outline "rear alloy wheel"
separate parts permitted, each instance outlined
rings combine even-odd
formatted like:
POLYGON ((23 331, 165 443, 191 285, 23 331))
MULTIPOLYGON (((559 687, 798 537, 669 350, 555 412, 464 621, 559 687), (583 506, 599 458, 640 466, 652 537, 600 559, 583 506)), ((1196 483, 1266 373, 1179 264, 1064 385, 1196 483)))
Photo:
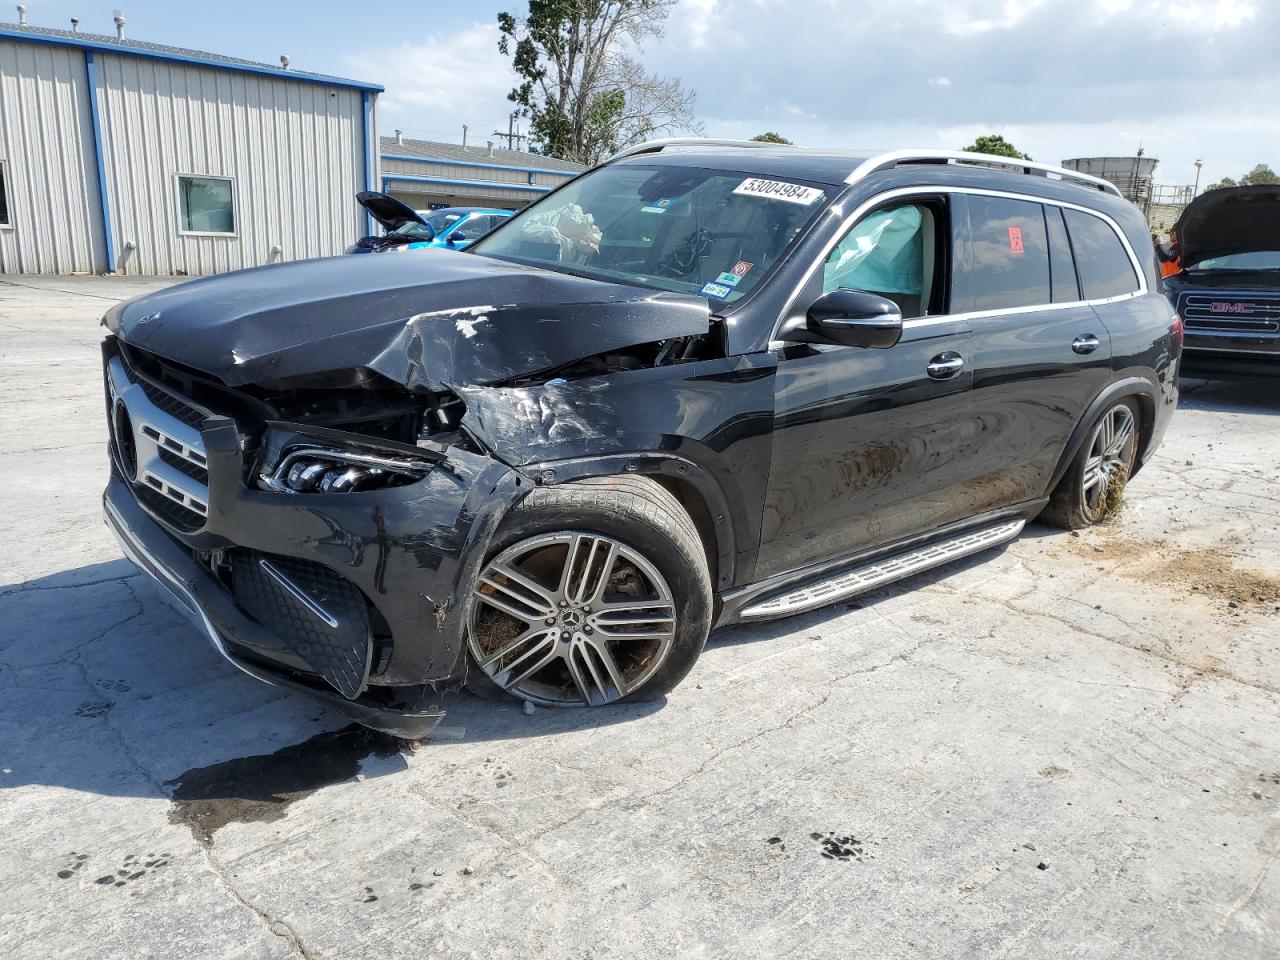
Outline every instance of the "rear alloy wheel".
POLYGON ((704 645, 709 624, 710 592, 704 557, 689 518, 670 494, 644 477, 600 478, 536 491, 516 508, 494 554, 483 566, 470 596, 468 643, 472 672, 469 687, 483 695, 507 695, 549 707, 599 706, 664 694, 686 674, 704 645))
POLYGON ((1042 516, 1046 521, 1068 529, 1076 529, 1094 524, 1112 514, 1119 506, 1121 493, 1133 469, 1137 450, 1138 429, 1137 408, 1133 401, 1125 399, 1108 408, 1096 422, 1083 446, 1052 496, 1042 516))

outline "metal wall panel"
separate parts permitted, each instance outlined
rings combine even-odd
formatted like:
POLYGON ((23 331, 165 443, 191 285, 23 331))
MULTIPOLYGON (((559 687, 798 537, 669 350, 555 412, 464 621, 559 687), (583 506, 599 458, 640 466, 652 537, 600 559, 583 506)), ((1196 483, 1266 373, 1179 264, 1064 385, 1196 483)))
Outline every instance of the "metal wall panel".
MULTIPOLYGON (((461 166, 444 161, 395 159, 384 155, 381 162, 382 174, 401 174, 467 180, 476 180, 494 183, 508 183, 521 186, 529 186, 531 175, 533 185, 551 189, 558 186, 576 174, 572 172, 541 171, 533 173, 472 165, 461 166)), ((530 192, 529 197, 537 196, 530 192)))
POLYGON ((111 221, 120 271, 132 274, 208 274, 291 259, 339 254, 364 233, 364 214, 353 195, 365 187, 365 119, 361 91, 149 59, 98 53, 97 70, 111 221), (236 236, 192 236, 179 231, 178 174, 230 177, 234 180, 236 236))
POLYGON ((0 226, 0 273, 54 273, 99 272, 107 268, 92 140, 84 54, 81 50, 0 40, 0 158, 4 159, 10 211, 10 227, 0 226))

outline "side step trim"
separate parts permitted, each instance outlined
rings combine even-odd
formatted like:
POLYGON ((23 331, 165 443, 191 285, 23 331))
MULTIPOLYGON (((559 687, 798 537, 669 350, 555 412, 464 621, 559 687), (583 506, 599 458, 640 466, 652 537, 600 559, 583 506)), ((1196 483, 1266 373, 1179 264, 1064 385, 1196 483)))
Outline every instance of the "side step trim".
POLYGON ((739 613, 739 621, 763 620, 806 612, 1010 541, 1017 537, 1027 521, 1019 517, 906 550, 850 568, 841 568, 821 578, 809 580, 803 585, 752 604, 739 613))

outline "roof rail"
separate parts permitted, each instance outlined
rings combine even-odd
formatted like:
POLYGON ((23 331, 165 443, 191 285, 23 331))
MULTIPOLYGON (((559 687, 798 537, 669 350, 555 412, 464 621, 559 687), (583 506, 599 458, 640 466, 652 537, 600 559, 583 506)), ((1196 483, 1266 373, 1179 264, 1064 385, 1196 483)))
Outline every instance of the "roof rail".
POLYGON ((971 152, 928 149, 906 149, 883 153, 867 159, 854 169, 845 180, 846 184, 852 184, 874 173, 892 168, 901 163, 918 162, 970 163, 998 166, 1030 175, 1056 176, 1065 181, 1072 181, 1123 197, 1118 187, 1105 179, 1059 167, 1020 159, 971 152))
POLYGON ((614 154, 604 162, 609 163, 634 155, 660 152, 667 147, 690 146, 734 147, 747 148, 768 148, 788 145, 760 141, 691 137, 675 137, 650 140, 624 149, 614 154))

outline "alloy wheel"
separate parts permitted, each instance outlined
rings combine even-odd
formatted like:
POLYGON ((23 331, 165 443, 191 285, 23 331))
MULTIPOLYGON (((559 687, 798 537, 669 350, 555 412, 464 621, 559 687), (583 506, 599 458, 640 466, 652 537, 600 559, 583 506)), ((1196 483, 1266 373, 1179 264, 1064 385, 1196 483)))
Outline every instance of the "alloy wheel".
POLYGON ((580 532, 564 532, 533 537, 514 544, 486 563, 471 594, 468 640, 474 661, 495 684, 521 699, 554 706, 596 706, 614 702, 639 689, 663 664, 675 637, 675 606, 670 588, 655 566, 635 549, 609 536, 580 532))
POLYGON ((1135 419, 1129 405, 1121 403, 1114 406, 1103 415, 1091 434, 1081 485, 1082 504, 1091 513, 1096 513, 1108 503, 1108 498, 1115 485, 1124 483, 1130 474, 1136 448, 1135 419))

